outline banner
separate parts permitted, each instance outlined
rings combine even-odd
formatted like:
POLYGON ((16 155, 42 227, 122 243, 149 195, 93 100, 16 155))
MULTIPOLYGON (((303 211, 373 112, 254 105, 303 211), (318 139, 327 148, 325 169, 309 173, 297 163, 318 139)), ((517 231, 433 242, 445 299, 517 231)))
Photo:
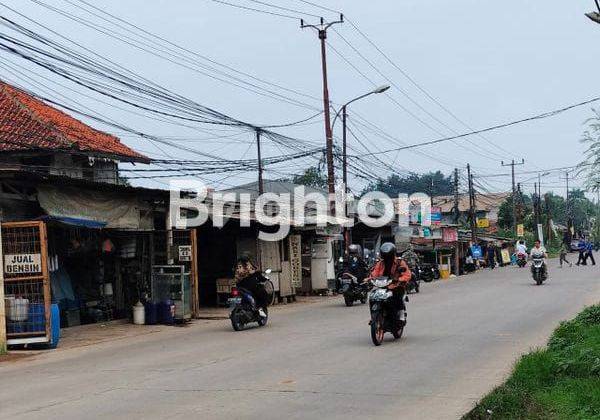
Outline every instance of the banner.
POLYGON ((522 224, 518 224, 517 227, 517 236, 521 237, 524 236, 524 225, 522 224))

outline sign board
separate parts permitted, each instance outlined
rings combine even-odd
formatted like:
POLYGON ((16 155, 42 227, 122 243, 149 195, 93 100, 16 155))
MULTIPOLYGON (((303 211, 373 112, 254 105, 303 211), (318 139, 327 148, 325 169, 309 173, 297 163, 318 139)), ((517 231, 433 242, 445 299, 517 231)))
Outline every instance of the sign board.
POLYGON ((335 224, 337 225, 330 225, 318 227, 315 230, 316 235, 323 236, 325 236, 338 235, 342 233, 342 227, 343 226, 335 224))
POLYGON ((471 248, 471 253, 473 258, 476 259, 481 259, 483 256, 482 250, 481 246, 477 245, 472 245, 471 248))
POLYGON ((522 224, 518 224, 517 227, 517 236, 521 237, 522 236, 524 235, 524 225, 522 224))
POLYGON ((4 257, 4 274, 29 274, 40 273, 42 272, 41 259, 41 254, 6 254, 4 257))
POLYGON ((433 206, 435 207, 431 207, 431 223, 434 225, 440 225, 442 220, 442 211, 441 207, 439 207, 433 206))
POLYGON ((178 247, 178 252, 179 258, 177 259, 181 262, 186 261, 191 261, 192 248, 191 245, 182 245, 178 247))
POLYGON ((490 227, 490 223, 489 219, 485 218, 477 218, 477 227, 483 229, 488 228, 490 227))
POLYGON ((509 264, 511 260, 509 250, 507 249, 503 249, 501 250, 502 262, 505 264, 509 264))
POLYGON ((444 228, 442 232, 442 238, 444 242, 454 242, 458 241, 458 233, 457 229, 451 228, 444 228))
POLYGON ((537 224, 538 237, 540 241, 542 246, 544 246, 544 242, 543 225, 541 224, 537 224))

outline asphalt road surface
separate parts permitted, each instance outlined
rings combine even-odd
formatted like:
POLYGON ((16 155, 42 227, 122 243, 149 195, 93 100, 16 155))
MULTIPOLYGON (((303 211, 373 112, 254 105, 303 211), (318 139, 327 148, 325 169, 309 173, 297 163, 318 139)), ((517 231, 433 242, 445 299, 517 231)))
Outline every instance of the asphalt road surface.
POLYGON ((370 341, 367 306, 363 305, 346 308, 339 297, 326 299, 316 304, 292 305, 273 311, 268 327, 233 333, 229 321, 200 322, 190 327, 82 348, 51 352, 32 359, 0 364, 0 419, 13 419, 229 419, 454 419, 459 418, 482 396, 505 378, 518 355, 544 343, 559 321, 572 317, 584 306, 598 301, 600 297, 600 279, 596 267, 557 268, 552 260, 550 280, 542 286, 533 286, 528 269, 506 268, 424 285, 420 294, 410 297, 408 326, 402 339, 394 342, 390 335, 382 347, 374 347, 370 341))

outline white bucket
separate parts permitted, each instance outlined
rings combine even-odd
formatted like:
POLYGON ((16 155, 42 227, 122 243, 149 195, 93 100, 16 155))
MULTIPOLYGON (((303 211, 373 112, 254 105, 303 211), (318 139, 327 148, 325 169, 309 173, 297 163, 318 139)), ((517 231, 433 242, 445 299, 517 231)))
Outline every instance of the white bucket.
POLYGON ((140 302, 138 301, 133 307, 133 323, 136 325, 144 325, 145 321, 145 309, 144 305, 140 302))
POLYGON ((13 299, 12 298, 8 300, 9 307, 8 308, 8 320, 15 322, 22 322, 28 320, 29 308, 29 300, 25 298, 18 297, 13 299))

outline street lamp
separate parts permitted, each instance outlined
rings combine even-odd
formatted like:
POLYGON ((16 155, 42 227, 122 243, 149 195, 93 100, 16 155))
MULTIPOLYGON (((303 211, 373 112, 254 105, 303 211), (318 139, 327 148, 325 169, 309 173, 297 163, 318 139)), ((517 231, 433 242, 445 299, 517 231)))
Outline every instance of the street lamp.
POLYGON ((585 14, 589 19, 599 24, 600 24, 600 4, 598 0, 595 0, 595 3, 598 9, 598 12, 593 11, 585 14))
MULTIPOLYGON (((343 134, 342 158, 344 193, 348 193, 347 180, 347 123, 346 125, 347 117, 347 106, 354 102, 374 94, 380 94, 385 92, 391 87, 388 85, 382 85, 367 93, 354 98, 344 104, 334 117, 332 125, 332 133, 335 126, 335 123, 340 115, 340 113, 342 114, 343 134)), ((344 231, 344 240, 346 253, 348 252, 349 240, 349 230, 345 226, 344 231)), ((347 209, 345 205, 344 212, 344 216, 347 217, 347 209)))

